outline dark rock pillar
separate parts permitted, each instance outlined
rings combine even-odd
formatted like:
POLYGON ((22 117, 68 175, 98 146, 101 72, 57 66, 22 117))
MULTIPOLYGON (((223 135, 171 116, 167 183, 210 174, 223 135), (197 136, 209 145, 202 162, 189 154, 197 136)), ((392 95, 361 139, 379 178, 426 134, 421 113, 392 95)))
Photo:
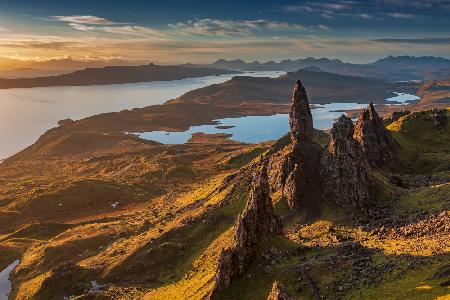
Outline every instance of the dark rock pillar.
POLYGON ((289 120, 291 136, 292 141, 294 145, 298 144, 301 140, 304 141, 309 141, 312 139, 313 131, 313 124, 312 115, 310 110, 308 98, 305 89, 299 80, 298 80, 294 88, 292 95, 292 104, 289 116, 289 120))
POLYGON ((293 150, 290 156, 290 160, 289 165, 294 168, 288 172, 289 175, 285 184, 284 192, 291 210, 305 209, 308 214, 315 214, 320 204, 322 196, 322 181, 320 175, 320 163, 321 147, 312 141, 313 129, 313 123, 312 116, 306 91, 299 80, 293 90, 292 104, 289 121, 293 146, 293 150))

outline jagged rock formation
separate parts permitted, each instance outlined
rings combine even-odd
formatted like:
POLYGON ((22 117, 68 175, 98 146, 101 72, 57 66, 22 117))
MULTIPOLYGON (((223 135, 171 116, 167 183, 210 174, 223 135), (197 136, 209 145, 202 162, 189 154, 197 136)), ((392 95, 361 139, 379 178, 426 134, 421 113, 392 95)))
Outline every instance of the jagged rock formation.
POLYGON ((306 92, 300 81, 297 81, 293 94, 292 105, 290 113, 290 121, 291 136, 293 144, 293 149, 289 159, 291 160, 286 164, 291 169, 287 172, 289 175, 285 184, 284 193, 287 198, 290 209, 295 210, 302 208, 309 210, 317 207, 317 203, 321 198, 321 189, 322 181, 320 175, 320 163, 321 147, 317 144, 311 141, 313 133, 313 126, 312 117, 306 92))
POLYGON ((272 288, 267 300, 294 300, 294 298, 293 297, 286 293, 285 288, 283 285, 276 281, 275 281, 272 286, 272 288))
POLYGON ((294 145, 296 145, 301 141, 310 141, 312 137, 313 133, 313 126, 312 115, 309 107, 309 103, 306 92, 303 86, 299 80, 298 80, 294 88, 292 96, 292 104, 289 117, 290 130, 291 134, 291 138, 294 145))
POLYGON ((392 158, 395 144, 394 140, 389 132, 385 127, 382 119, 378 115, 374 108, 373 104, 370 101, 368 109, 364 109, 358 116, 358 119, 355 125, 354 137, 360 144, 364 153, 366 154, 369 161, 373 166, 379 166, 385 162, 392 158))
POLYGON ((227 249, 223 249, 220 255, 215 276, 215 285, 212 293, 212 297, 218 291, 227 288, 230 284, 231 280, 243 274, 258 254, 258 245, 260 240, 266 235, 271 233, 278 234, 282 232, 282 225, 280 217, 275 214, 272 203, 267 175, 267 161, 263 161, 262 165, 255 174, 253 179, 252 186, 249 198, 243 211, 239 216, 235 226, 235 230, 233 240, 233 245, 227 249))
POLYGON ((304 181, 303 174, 300 168, 299 164, 295 164, 295 165, 292 171, 289 175, 285 182, 285 184, 283 192, 288 202, 288 204, 291 210, 297 210, 301 207, 299 199, 301 196, 301 192, 300 194, 298 183, 304 181))
POLYGON ((272 154, 269 158, 268 168, 268 172, 269 186, 270 184, 272 194, 279 192, 282 192, 285 186, 286 181, 289 175, 289 171, 293 169, 293 166, 288 165, 293 161, 290 158, 291 150, 289 146, 284 149, 278 151, 272 154))
POLYGON ((321 160, 321 174, 324 181, 324 194, 326 198, 341 207, 354 207, 362 210, 367 209, 373 199, 373 195, 372 191, 374 184, 374 180, 370 166, 358 142, 353 138, 354 130, 354 126, 350 118, 342 115, 339 119, 333 126, 330 133, 331 138, 321 160))

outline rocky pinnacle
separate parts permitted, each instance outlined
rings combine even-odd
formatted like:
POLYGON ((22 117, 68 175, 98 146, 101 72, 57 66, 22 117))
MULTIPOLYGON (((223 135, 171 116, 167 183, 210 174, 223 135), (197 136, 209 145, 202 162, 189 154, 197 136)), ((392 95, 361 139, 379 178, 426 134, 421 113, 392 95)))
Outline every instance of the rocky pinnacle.
POLYGON ((354 137, 360 144, 364 153, 366 154, 369 161, 373 166, 379 166, 392 158, 395 144, 390 132, 385 128, 383 120, 378 115, 372 103, 370 101, 368 109, 364 109, 358 116, 358 119, 355 125, 354 137))
POLYGON ((322 195, 322 183, 320 175, 320 165, 321 147, 312 141, 313 131, 313 121, 306 92, 300 81, 298 80, 293 90, 292 103, 289 120, 291 137, 293 144, 293 148, 292 152, 289 156, 289 161, 287 165, 290 169, 285 172, 288 176, 285 183, 284 192, 289 206, 292 211, 303 209, 307 214, 313 215, 317 212, 316 207, 320 206, 322 195))
POLYGON ((305 89, 299 79, 294 88, 292 95, 292 102, 289 121, 290 126, 291 138, 295 146, 301 140, 305 141, 309 141, 312 139, 313 131, 313 124, 312 115, 309 107, 309 103, 307 95, 305 89))

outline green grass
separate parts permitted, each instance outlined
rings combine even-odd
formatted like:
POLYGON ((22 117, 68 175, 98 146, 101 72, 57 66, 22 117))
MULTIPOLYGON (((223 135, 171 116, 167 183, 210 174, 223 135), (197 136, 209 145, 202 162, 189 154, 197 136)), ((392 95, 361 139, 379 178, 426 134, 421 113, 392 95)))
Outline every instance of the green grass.
POLYGON ((443 185, 427 187, 416 189, 411 193, 400 198, 397 209, 399 213, 405 214, 419 211, 423 212, 432 213, 437 213, 446 210, 450 208, 450 184, 445 184, 443 185))
MULTIPOLYGON (((440 296, 449 296, 449 291, 447 287, 442 287, 438 285, 449 278, 437 278, 436 274, 443 268, 448 266, 448 262, 450 258, 449 253, 441 257, 430 260, 423 266, 414 270, 408 267, 406 263, 403 268, 397 262, 397 271, 390 274, 385 274, 382 279, 379 285, 373 286, 362 286, 358 289, 356 289, 346 296, 345 299, 407 299, 419 300, 436 299, 440 296)), ((377 261, 382 261, 386 258, 382 258, 377 261)))
POLYGON ((267 149, 267 147, 261 147, 257 146, 252 148, 248 151, 244 151, 232 157, 225 163, 223 167, 226 169, 238 169, 246 165, 252 161, 254 159, 265 152, 267 149))
POLYGON ((431 111, 412 114, 405 116, 388 126, 389 129, 400 146, 398 153, 399 162, 390 166, 395 170, 398 170, 404 173, 417 174, 427 174, 432 173, 450 161, 450 122, 445 128, 434 128, 431 118, 431 111))

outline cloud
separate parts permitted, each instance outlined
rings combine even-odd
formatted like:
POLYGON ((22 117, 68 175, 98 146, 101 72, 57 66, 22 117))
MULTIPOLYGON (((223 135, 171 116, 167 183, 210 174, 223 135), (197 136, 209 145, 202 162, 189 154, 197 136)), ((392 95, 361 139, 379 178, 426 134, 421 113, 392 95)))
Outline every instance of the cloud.
POLYGON ((10 42, 3 42, 1 46, 3 48, 16 48, 20 49, 24 48, 41 49, 45 49, 62 50, 69 49, 73 46, 77 45, 77 43, 75 42, 59 41, 44 41, 40 42, 36 41, 12 41, 10 42))
POLYGON ((208 19, 197 19, 184 22, 180 22, 173 24, 169 24, 169 28, 186 34, 207 35, 230 36, 247 36, 259 31, 304 31, 314 29, 319 29, 323 30, 328 29, 323 25, 315 26, 317 27, 306 26, 296 23, 291 23, 276 21, 271 21, 263 19, 255 20, 230 20, 208 19))
POLYGON ((331 29, 327 26, 322 24, 317 26, 319 27, 317 28, 324 30, 329 30, 331 29))
POLYGON ((372 15, 365 13, 357 13, 359 14, 355 14, 355 18, 356 17, 364 19, 375 19, 376 17, 372 15))
POLYGON ((430 9, 434 8, 450 10, 450 1, 448 0, 429 0, 425 1, 421 0, 382 0, 382 2, 388 5, 391 5, 401 7, 408 7, 422 9, 430 9))
POLYGON ((300 12, 298 11, 313 12, 314 10, 314 8, 310 6, 306 5, 284 5, 286 6, 282 6, 282 10, 289 12, 300 12))
POLYGON ((318 12, 328 14, 332 14, 335 12, 339 12, 352 9, 352 8, 359 3, 352 1, 348 0, 344 0, 340 1, 332 1, 326 2, 328 1, 320 2, 305 2, 304 4, 298 5, 293 4, 281 6, 281 10, 289 12, 318 12))
POLYGON ((77 23, 69 23, 69 26, 77 30, 86 32, 93 31, 98 27, 90 26, 86 25, 77 23))
POLYGON ((129 35, 133 35, 147 37, 162 37, 165 35, 161 31, 156 29, 140 26, 133 26, 129 25, 125 26, 90 26, 82 24, 74 23, 68 23, 74 29, 85 32, 100 32, 114 34, 129 35))
POLYGON ((9 30, 7 28, 0 26, 0 32, 8 32, 9 30))
POLYGON ((65 22, 69 23, 82 24, 103 25, 107 25, 118 24, 112 21, 101 17, 86 15, 73 15, 71 16, 52 16, 44 19, 48 20, 65 22))
POLYGON ((386 15, 394 18, 405 19, 413 18, 417 16, 416 15, 404 13, 399 12, 396 12, 392 13, 386 13, 386 15))
POLYGON ((54 57, 70 56, 74 59, 85 59, 95 57, 99 59, 115 58, 144 59, 151 61, 170 63, 195 62, 206 62, 215 60, 220 57, 227 58, 235 58, 267 60, 304 57, 308 56, 333 57, 355 61, 366 61, 390 54, 395 55, 432 55, 448 57, 448 43, 435 44, 417 43, 405 48, 404 44, 394 42, 390 43, 360 39, 334 39, 317 37, 309 38, 284 38, 280 40, 276 40, 270 37, 243 37, 239 39, 199 40, 186 39, 170 40, 152 40, 138 37, 127 39, 92 37, 77 37, 65 38, 54 36, 41 36, 26 35, 17 36, 13 39, 0 35, 0 56, 6 56, 12 53, 23 58, 31 58, 48 59, 54 57))
POLYGON ((370 41, 372 41, 382 43, 395 43, 416 44, 431 44, 446 45, 450 45, 450 37, 439 37, 435 38, 394 38, 374 39, 370 41))

